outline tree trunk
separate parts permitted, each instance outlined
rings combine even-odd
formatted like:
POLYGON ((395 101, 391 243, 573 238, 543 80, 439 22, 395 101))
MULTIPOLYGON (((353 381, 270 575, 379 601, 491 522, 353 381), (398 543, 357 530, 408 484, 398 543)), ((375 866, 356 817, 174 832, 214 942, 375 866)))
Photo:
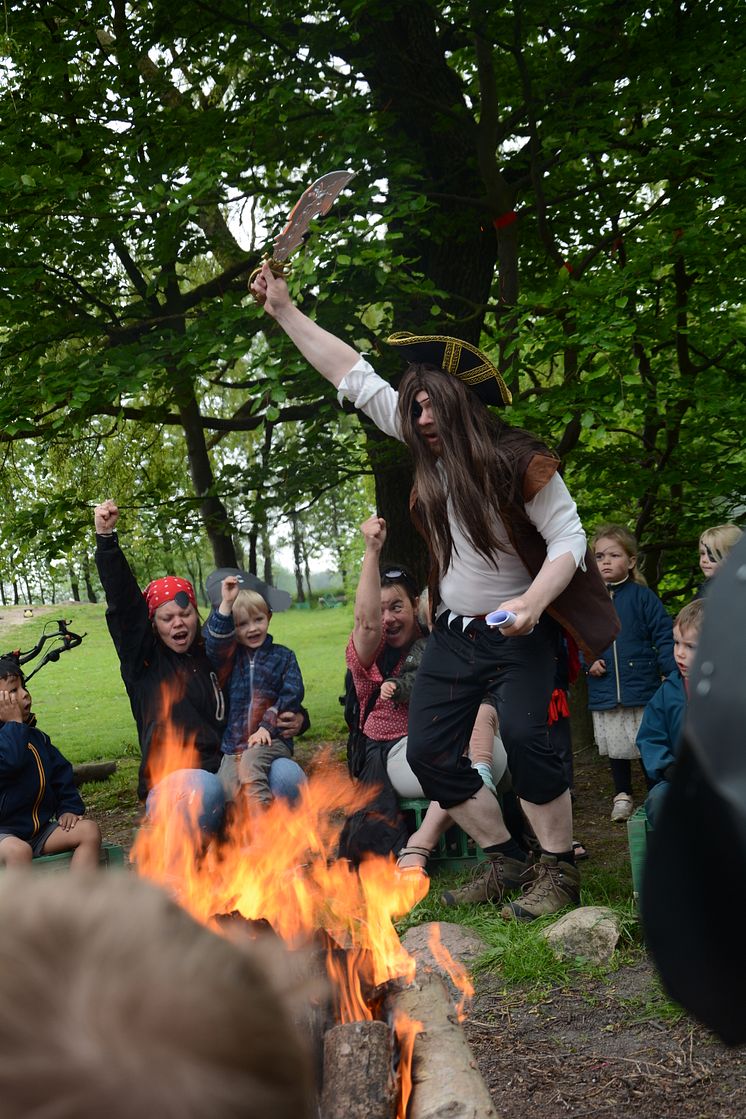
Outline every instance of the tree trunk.
POLYGON ((70 581, 71 591, 71 596, 75 602, 80 602, 80 590, 79 586, 78 575, 74 568, 70 565, 68 569, 68 573, 70 581))
POLYGON ((311 576, 308 549, 306 543, 305 535, 303 533, 300 538, 301 547, 306 585, 308 593, 309 602, 312 602, 311 576))
POLYGON ((252 574, 258 574, 258 553, 257 549, 258 541, 258 527, 255 521, 249 534, 249 550, 248 571, 252 574))
POLYGON ((409 454, 403 446, 366 424, 368 437, 368 451, 374 471, 377 513, 386 520, 388 532, 381 561, 399 563, 411 572, 420 587, 426 586, 428 567, 427 546, 413 525, 409 512, 409 499, 412 483, 412 469, 409 454))
POLYGON ((300 534, 297 513, 293 512, 290 516, 292 531, 292 541, 294 565, 294 570, 297 594, 297 601, 302 604, 306 601, 303 584, 302 559, 302 554, 300 534))
POLYGON ((98 600, 93 587, 91 578, 90 561, 88 553, 85 550, 82 555, 82 560, 81 562, 87 596, 88 603, 97 603, 98 600))
POLYGON ((191 384, 180 388, 179 413, 184 431, 190 473, 195 492, 200 499, 200 512, 212 550, 216 568, 237 566, 229 519, 226 508, 215 492, 215 480, 205 440, 199 407, 191 384))
POLYGON ((263 557, 263 577, 265 582, 269 585, 273 585, 272 551, 268 528, 267 528, 266 521, 262 528, 261 537, 263 557))
POLYGON ((73 767, 73 779, 76 787, 86 782, 98 782, 106 780, 117 770, 117 761, 105 761, 103 762, 81 763, 73 767))

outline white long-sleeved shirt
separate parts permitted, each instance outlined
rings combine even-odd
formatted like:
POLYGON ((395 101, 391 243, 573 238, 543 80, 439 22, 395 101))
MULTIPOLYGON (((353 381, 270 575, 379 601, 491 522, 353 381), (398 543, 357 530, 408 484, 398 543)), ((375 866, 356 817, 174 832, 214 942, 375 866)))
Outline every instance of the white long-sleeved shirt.
MULTIPOLYGON (((512 546, 498 511, 492 512, 496 533, 503 548, 495 555, 496 565, 491 564, 475 548, 464 532, 449 501, 448 514, 453 543, 451 563, 440 581, 441 610, 448 609, 454 614, 471 617, 488 613, 502 602, 525 593, 532 581, 530 573, 512 546)), ((555 473, 551 479, 525 507, 527 515, 546 543, 548 559, 553 560, 566 553, 572 553, 576 566, 583 564, 586 548, 586 536, 579 518, 576 505, 559 474, 555 473)), ((398 439, 402 439, 398 418, 398 393, 377 374, 365 358, 361 357, 339 385, 339 395, 367 414, 380 430, 398 439)))

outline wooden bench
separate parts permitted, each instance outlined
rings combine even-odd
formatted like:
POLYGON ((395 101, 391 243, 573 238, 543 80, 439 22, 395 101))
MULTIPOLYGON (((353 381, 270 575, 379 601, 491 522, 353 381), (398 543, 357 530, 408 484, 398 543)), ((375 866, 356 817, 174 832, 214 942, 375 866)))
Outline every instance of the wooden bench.
MULTIPOLYGON (((120 846, 104 842, 101 849, 99 864, 103 869, 123 869, 126 863, 124 849, 120 846)), ((55 871, 67 869, 71 861, 73 852, 63 852, 32 859, 32 869, 39 869, 49 871, 55 871)))

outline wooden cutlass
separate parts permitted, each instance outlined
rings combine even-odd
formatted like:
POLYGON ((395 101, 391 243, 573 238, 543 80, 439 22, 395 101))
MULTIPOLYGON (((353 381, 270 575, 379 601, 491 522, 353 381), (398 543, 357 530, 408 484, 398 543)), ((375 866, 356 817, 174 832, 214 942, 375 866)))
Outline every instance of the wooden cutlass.
MULTIPOLYGON (((305 241, 309 233, 310 223, 316 218, 326 215, 340 193, 355 175, 354 171, 341 170, 325 173, 306 189, 291 210, 284 228, 273 240, 271 255, 265 255, 264 262, 268 263, 274 275, 285 276, 290 268, 289 258, 305 241)), ((253 270, 249 279, 249 288, 261 270, 261 266, 253 270)), ((264 302, 254 294, 258 302, 264 302)))

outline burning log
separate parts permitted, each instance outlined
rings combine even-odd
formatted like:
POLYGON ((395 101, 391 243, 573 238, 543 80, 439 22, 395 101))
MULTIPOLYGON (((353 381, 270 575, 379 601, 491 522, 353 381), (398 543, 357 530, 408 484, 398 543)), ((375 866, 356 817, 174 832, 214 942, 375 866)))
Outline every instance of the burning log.
POLYGON ((321 1113, 324 1119, 395 1119, 397 1101, 397 1087, 393 1072, 393 1052, 392 1031, 386 1022, 371 1020, 340 1024, 327 1031, 324 1042, 324 1068, 321 1113))
POLYGON ((444 984, 439 977, 429 974, 391 996, 390 1003, 394 1016, 403 1014, 422 1023, 422 1028, 415 1039, 412 1072, 412 1090, 407 1113, 408 1119, 488 1119, 495 1119, 496 1113, 487 1087, 479 1072, 444 984))

